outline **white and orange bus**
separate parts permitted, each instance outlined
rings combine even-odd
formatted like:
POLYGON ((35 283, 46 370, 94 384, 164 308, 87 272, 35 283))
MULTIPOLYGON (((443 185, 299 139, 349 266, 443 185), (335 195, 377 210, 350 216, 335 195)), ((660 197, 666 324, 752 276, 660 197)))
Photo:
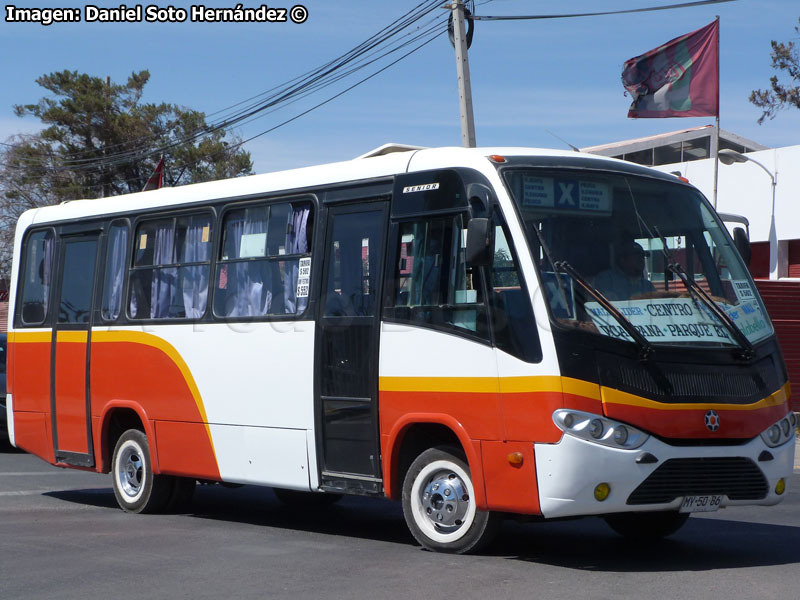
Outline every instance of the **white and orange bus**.
POLYGON ((19 221, 15 243, 9 326, 8 417, 11 442, 55 465, 111 473, 117 503, 128 512, 172 511, 192 494, 196 480, 272 486, 286 501, 333 500, 347 493, 400 499, 409 528, 421 545, 437 550, 462 553, 482 547, 504 514, 555 518, 602 514, 614 530, 629 536, 665 536, 677 530, 691 513, 739 505, 772 505, 782 500, 793 467, 795 416, 789 411, 787 373, 770 319, 731 237, 705 198, 695 188, 670 175, 620 161, 579 154, 517 148, 419 149, 390 146, 348 162, 103 199, 72 202, 26 212, 19 221))

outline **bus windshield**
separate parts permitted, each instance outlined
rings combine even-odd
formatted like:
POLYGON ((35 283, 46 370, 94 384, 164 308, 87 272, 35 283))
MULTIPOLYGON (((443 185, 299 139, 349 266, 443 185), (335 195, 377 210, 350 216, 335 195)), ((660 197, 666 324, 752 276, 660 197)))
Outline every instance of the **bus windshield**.
POLYGON ((754 284, 723 225, 695 188, 626 174, 568 170, 516 169, 505 172, 505 180, 523 221, 528 241, 540 271, 542 285, 554 323, 614 338, 644 343, 722 347, 747 346, 774 333, 754 284))

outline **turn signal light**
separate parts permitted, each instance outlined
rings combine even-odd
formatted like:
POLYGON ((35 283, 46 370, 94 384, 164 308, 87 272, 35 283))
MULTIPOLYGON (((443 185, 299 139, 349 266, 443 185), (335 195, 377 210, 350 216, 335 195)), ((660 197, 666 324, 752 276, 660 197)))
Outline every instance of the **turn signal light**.
POLYGON ((524 461, 524 455, 520 452, 515 452, 507 454, 507 459, 510 464, 514 466, 521 466, 524 461))
POLYGON ((785 481, 782 477, 777 483, 775 488, 775 492, 777 495, 781 495, 785 492, 786 488, 786 483, 785 481))

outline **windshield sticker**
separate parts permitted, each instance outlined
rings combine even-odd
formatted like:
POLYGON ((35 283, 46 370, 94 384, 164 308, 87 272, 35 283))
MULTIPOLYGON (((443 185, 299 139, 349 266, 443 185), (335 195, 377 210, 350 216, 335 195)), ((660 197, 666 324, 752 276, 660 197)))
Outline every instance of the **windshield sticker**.
POLYGON ((745 280, 732 280, 732 284, 734 292, 740 303, 755 301, 755 297, 750 283, 745 280))
MULTIPOLYGON (((733 344, 730 332, 711 313, 705 306, 699 305, 689 298, 672 298, 623 301, 612 303, 646 339, 653 342, 680 343, 700 341, 733 344)), ((719 304, 746 336, 768 327, 757 304, 751 304, 735 306, 719 304)), ((630 336, 614 318, 596 302, 587 302, 585 306, 595 325, 602 334, 619 339, 631 340, 630 336)))
POLYGON ((754 299, 752 301, 746 302, 742 302, 738 305, 734 306, 725 304, 719 304, 745 336, 752 340, 761 338, 764 334, 769 332, 770 327, 758 301, 754 299))
POLYGON ((524 207, 535 208, 554 208, 558 210, 580 212, 578 213, 590 212, 594 214, 611 214, 611 195, 609 186, 605 183, 573 179, 540 177, 523 175, 523 194, 522 203, 524 207))
POLYGON ((310 273, 311 263, 311 258, 309 257, 299 258, 298 267, 298 274, 296 290, 296 298, 304 298, 309 296, 310 273))

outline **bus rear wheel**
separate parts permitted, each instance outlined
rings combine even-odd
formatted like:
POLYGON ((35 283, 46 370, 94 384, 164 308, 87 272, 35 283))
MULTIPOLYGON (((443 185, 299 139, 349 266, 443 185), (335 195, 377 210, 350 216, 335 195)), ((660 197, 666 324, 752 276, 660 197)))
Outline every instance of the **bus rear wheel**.
POLYGON ((438 447, 426 450, 417 457, 411 465, 405 477, 402 496, 403 511, 406 522, 415 539, 423 546, 431 550, 459 554, 478 551, 491 541, 497 531, 500 521, 500 515, 476 509, 473 483, 468 464, 459 449, 452 447, 438 447))
POLYGON ((675 533, 684 525, 689 517, 689 513, 679 513, 675 511, 664 511, 660 512, 624 513, 608 515, 604 518, 607 524, 617 533, 629 539, 642 540, 654 540, 666 537, 675 533))
POLYGON ((154 474, 151 466, 149 445, 146 435, 138 430, 131 429, 124 432, 117 442, 114 450, 111 469, 114 494, 119 505, 125 512, 140 513, 154 513, 164 509, 175 487, 173 477, 154 474))

